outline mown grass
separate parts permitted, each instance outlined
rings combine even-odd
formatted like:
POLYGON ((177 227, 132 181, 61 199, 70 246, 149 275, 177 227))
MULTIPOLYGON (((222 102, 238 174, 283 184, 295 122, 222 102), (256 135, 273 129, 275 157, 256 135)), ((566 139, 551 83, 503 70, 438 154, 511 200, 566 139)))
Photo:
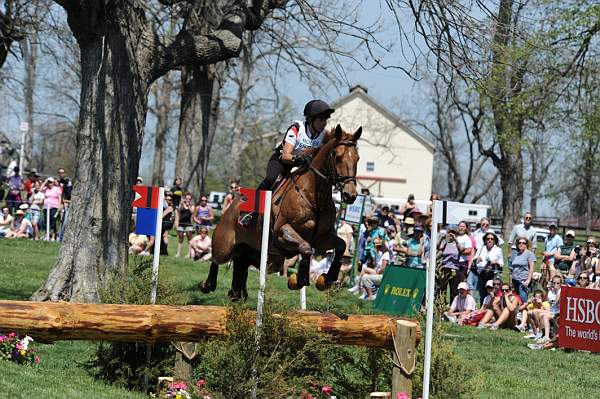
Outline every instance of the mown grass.
MULTIPOLYGON (((600 383, 597 355, 577 352, 552 351, 532 351, 525 346, 529 341, 522 338, 522 334, 510 331, 483 331, 466 327, 451 327, 447 336, 456 341, 456 351, 468 361, 478 366, 483 376, 484 384, 478 396, 482 398, 588 398, 599 397, 600 383)), ((94 343, 63 341, 52 345, 36 344, 43 362, 36 368, 19 366, 6 362, 0 362, 0 398, 137 398, 143 395, 107 385, 90 377, 81 365, 91 357, 94 349, 94 343)), ((43 283, 49 272, 57 255, 58 244, 41 242, 0 240, 0 299, 25 300, 43 283)), ((195 287, 208 273, 208 264, 189 261, 168 256, 161 258, 161 272, 172 277, 188 298, 188 304, 223 305, 227 303, 226 294, 231 282, 231 270, 221 267, 217 292, 207 295, 201 294, 195 287)), ((373 313, 372 304, 360 301, 343 290, 336 293, 321 293, 311 287, 307 291, 307 301, 309 309, 338 311, 348 313, 373 313)), ((271 275, 267 279, 267 296, 280 307, 291 309, 299 308, 299 293, 287 290, 286 279, 271 275)), ((249 298, 246 306, 255 307, 258 282, 258 273, 250 271, 248 284, 249 298)), ((169 252, 174 253, 174 239, 169 252)), ((130 262, 139 262, 141 258, 133 258, 130 262)))

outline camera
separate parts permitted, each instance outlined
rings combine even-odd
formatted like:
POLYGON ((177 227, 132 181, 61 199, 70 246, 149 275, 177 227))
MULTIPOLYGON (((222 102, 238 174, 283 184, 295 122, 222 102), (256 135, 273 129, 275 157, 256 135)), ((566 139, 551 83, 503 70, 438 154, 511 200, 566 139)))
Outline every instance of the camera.
POLYGON ((581 247, 582 246, 578 245, 572 250, 574 251, 576 256, 575 255, 576 260, 582 259, 581 258, 581 247))

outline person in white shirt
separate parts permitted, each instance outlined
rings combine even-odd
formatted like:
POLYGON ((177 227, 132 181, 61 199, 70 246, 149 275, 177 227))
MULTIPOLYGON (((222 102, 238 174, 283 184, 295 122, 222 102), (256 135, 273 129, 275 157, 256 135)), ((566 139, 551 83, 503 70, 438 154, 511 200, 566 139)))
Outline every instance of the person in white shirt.
POLYGON ((381 284, 383 274, 388 264, 390 259, 386 244, 383 240, 378 237, 374 239, 375 256, 373 260, 373 267, 364 267, 360 278, 361 284, 364 288, 366 292, 364 299, 371 300, 375 299, 374 293, 375 287, 381 284))
POLYGON ((10 231, 10 227, 13 220, 13 218, 8 207, 4 207, 3 209, 2 207, 2 212, 0 215, 0 237, 4 236, 10 231))
MULTIPOLYGON (((478 250, 485 245, 484 238, 483 238, 486 233, 489 232, 496 234, 494 230, 490 228, 490 222, 488 218, 484 217, 480 220, 480 227, 472 234, 475 239, 476 243, 476 249, 478 250)), ((502 246, 503 241, 500 237, 496 236, 498 239, 498 246, 502 246)))
POLYGON ((499 246, 499 239, 493 232, 487 232, 483 237, 485 244, 477 250, 475 257, 476 264, 473 271, 478 275, 478 280, 477 289, 479 293, 480 301, 482 301, 488 295, 485 283, 498 275, 501 275, 504 264, 504 260, 502 250, 499 246))
POLYGON ((473 297, 469 293, 469 285, 465 282, 461 282, 458 286, 459 294, 454 298, 450 307, 449 311, 443 313, 445 319, 454 323, 457 323, 461 317, 465 316, 476 309, 476 303, 473 297))

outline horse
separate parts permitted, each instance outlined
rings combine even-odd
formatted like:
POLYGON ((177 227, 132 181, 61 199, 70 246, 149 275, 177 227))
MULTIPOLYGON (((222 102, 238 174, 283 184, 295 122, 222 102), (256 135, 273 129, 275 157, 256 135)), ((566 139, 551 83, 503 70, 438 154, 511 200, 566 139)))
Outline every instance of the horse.
MULTIPOLYGON (((352 134, 344 132, 339 124, 325 135, 323 144, 317 151, 310 164, 299 172, 293 172, 275 191, 272 196, 271 219, 271 234, 268 257, 268 272, 279 272, 285 259, 300 255, 298 272, 291 275, 288 279, 288 289, 296 290, 309 285, 309 266, 313 250, 320 253, 334 248, 334 257, 328 272, 319 276, 316 283, 317 290, 329 289, 337 280, 341 264, 341 259, 346 247, 345 241, 338 236, 335 229, 336 211, 332 196, 332 186, 341 193, 342 202, 352 204, 357 196, 356 175, 359 156, 357 148, 357 142, 363 132, 361 126, 352 134)), ((233 261, 233 280, 228 296, 231 300, 245 299, 247 295, 246 286, 249 265, 258 266, 260 258, 262 218, 247 227, 240 226, 238 222, 240 214, 239 208, 243 197, 237 192, 231 204, 224 212, 213 233, 212 260, 209 273, 206 280, 198 285, 203 293, 213 292, 216 288, 219 265, 233 261)))

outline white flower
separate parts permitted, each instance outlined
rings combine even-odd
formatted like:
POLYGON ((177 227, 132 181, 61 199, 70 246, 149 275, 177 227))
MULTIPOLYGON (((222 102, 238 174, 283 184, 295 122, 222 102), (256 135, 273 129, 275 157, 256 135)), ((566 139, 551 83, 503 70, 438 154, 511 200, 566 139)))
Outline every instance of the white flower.
POLYGON ((29 342, 32 342, 33 340, 34 339, 29 336, 25 336, 20 342, 21 342, 22 349, 27 350, 28 350, 28 346, 29 342))

